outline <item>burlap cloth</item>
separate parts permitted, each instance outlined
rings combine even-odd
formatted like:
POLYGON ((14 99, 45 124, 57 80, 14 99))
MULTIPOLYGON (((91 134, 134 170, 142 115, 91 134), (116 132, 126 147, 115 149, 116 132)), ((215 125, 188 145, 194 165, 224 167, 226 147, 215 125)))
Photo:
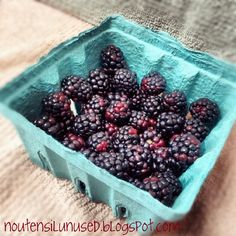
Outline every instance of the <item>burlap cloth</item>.
MULTIPOLYGON (((12 125, 4 118, 0 116, 0 235, 20 235, 19 233, 3 233, 3 222, 9 221, 22 222, 27 218, 33 221, 41 221, 54 220, 58 222, 73 221, 90 221, 94 220, 110 222, 110 220, 118 222, 112 215, 110 208, 104 204, 92 202, 82 194, 76 193, 70 181, 59 180, 31 163, 28 159, 25 150, 12 125)), ((60 42, 89 28, 91 25, 45 5, 29 0, 1 0, 0 5, 0 87, 29 65, 36 62, 38 58, 46 53, 60 42)), ((181 223, 181 230, 167 235, 189 235, 207 236, 236 235, 235 223, 236 207, 236 161, 235 157, 236 149, 235 143, 236 135, 236 129, 233 130, 229 139, 214 170, 203 187, 191 212, 181 223)), ((70 235, 65 233, 48 233, 44 235, 70 235)), ((111 235, 122 235, 118 232, 111 235)), ((32 235, 26 232, 21 235, 32 235)), ((33 235, 43 235, 38 232, 33 235)), ((102 235, 100 231, 97 235, 102 235)))

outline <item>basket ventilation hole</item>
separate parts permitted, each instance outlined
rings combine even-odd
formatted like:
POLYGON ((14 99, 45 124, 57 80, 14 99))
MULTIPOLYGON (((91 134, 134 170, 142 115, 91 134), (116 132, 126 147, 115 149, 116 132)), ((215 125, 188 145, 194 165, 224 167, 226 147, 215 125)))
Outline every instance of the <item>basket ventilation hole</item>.
POLYGON ((77 184, 78 188, 78 189, 81 193, 86 194, 86 184, 85 186, 84 182, 80 181, 78 181, 78 186, 77 184))
POLYGON ((126 208, 124 206, 118 205, 120 206, 116 206, 116 213, 118 218, 123 219, 121 218, 126 218, 128 216, 128 212, 126 208))

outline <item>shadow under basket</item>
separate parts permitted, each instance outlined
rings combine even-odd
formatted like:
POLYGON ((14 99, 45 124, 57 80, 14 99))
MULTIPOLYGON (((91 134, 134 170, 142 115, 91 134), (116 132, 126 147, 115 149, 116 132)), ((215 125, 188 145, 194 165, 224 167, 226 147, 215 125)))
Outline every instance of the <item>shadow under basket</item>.
POLYGON ((127 20, 121 16, 112 16, 103 21, 99 26, 84 32, 52 49, 48 55, 40 59, 38 63, 28 69, 0 90, 0 111, 13 122, 21 137, 31 160, 39 166, 53 173, 56 177, 69 179, 73 182, 76 190, 86 194, 90 199, 108 204, 116 217, 125 218, 130 223, 136 221, 149 222, 151 218, 154 224, 166 221, 178 221, 189 212, 200 189, 216 162, 233 125, 236 117, 236 67, 202 52, 193 51, 186 48, 178 41, 165 32, 154 32, 149 29, 127 20), (60 82, 66 75, 77 74, 86 77, 90 70, 99 66, 100 51, 109 44, 114 44, 121 48, 131 70, 136 71, 139 82, 144 75, 152 71, 158 71, 165 77, 168 85, 167 90, 180 89, 185 92, 189 103, 201 97, 207 97, 218 103, 221 111, 221 117, 217 125, 203 143, 203 154, 180 178, 183 186, 183 190, 172 207, 165 206, 146 192, 139 189, 134 186, 111 175, 106 171, 96 166, 84 157, 81 153, 69 149, 29 122, 38 117, 41 109, 41 99, 48 93, 59 89, 60 82))

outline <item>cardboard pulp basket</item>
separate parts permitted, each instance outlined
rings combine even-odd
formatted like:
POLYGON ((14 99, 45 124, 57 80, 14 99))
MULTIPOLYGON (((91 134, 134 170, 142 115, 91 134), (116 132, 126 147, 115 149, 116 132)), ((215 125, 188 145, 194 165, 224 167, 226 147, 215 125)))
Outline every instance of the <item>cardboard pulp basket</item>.
POLYGON ((144 27, 131 22, 120 16, 112 16, 103 21, 99 26, 86 31, 52 49, 49 54, 40 59, 38 63, 28 69, 0 90, 0 111, 13 122, 29 154, 29 158, 37 165, 49 171, 57 177, 71 180, 77 190, 86 194, 90 199, 108 204, 112 209, 116 217, 126 217, 128 222, 138 221, 147 222, 151 219, 156 223, 167 221, 175 221, 180 219, 189 212, 194 201, 200 189, 216 162, 233 125, 236 117, 236 66, 215 58, 205 53, 189 50, 178 41, 165 32, 154 32, 144 27), (69 149, 37 127, 30 122, 39 116, 41 109, 41 99, 50 92, 58 90, 62 79, 67 75, 76 74, 86 77, 91 69, 99 67, 100 51, 109 44, 114 44, 121 48, 131 70, 136 71, 139 82, 144 75, 151 71, 159 71, 167 80, 167 90, 180 89, 185 92, 189 103, 201 97, 207 97, 217 102, 221 111, 221 118, 216 126, 202 144, 202 150, 203 154, 180 178, 183 185, 183 190, 172 207, 167 207, 154 198, 148 193, 139 189, 134 186, 111 175, 106 171, 96 166, 88 160, 80 153, 69 149))

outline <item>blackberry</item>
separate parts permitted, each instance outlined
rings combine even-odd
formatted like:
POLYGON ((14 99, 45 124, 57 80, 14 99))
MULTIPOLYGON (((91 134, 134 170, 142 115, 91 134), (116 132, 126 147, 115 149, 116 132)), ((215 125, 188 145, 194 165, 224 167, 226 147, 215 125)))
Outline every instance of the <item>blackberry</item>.
POLYGON ((124 93, 128 96, 132 96, 133 95, 137 92, 138 88, 137 77, 136 73, 133 72, 127 69, 120 69, 118 70, 117 70, 112 81, 112 86, 115 91, 124 93))
POLYGON ((143 132, 140 136, 140 145, 147 148, 152 151, 160 148, 165 146, 165 142, 161 135, 162 134, 157 133, 157 131, 153 129, 149 129, 143 132))
POLYGON ((89 160, 94 163, 96 158, 98 155, 99 154, 90 148, 87 148, 85 147, 81 149, 80 152, 89 160))
POLYGON ((151 172, 153 163, 152 154, 149 149, 146 148, 139 145, 129 145, 126 147, 121 148, 119 152, 122 155, 128 160, 130 168, 130 173, 132 177, 143 178, 148 176, 151 172))
POLYGON ((66 115, 70 110, 71 112, 70 107, 71 103, 69 99, 64 93, 60 92, 55 92, 50 94, 42 100, 43 109, 46 113, 50 114, 54 117, 62 117, 66 115))
POLYGON ((201 98, 190 104, 190 106, 189 110, 193 118, 201 120, 204 124, 211 126, 215 125, 215 124, 218 119, 220 115, 220 111, 218 105, 214 102, 207 98, 201 98))
POLYGON ((93 150, 97 152, 108 152, 111 147, 111 142, 109 136, 104 132, 99 132, 94 134, 89 137, 87 143, 89 147, 93 150))
POLYGON ((90 71, 89 76, 87 80, 90 84, 92 88, 94 94, 105 95, 109 90, 110 86, 109 82, 109 78, 107 74, 105 74, 104 70, 99 68, 100 69, 97 69, 90 71))
POLYGON ((156 174, 141 181, 137 179, 136 179, 132 182, 131 183, 135 185, 137 187, 143 190, 148 192, 153 197, 161 202, 165 205, 170 207, 171 206, 172 206, 177 196, 181 193, 182 189, 182 187, 181 183, 175 175, 170 171, 165 171, 167 172, 160 173, 156 173, 156 174))
POLYGON ((107 99, 109 104, 111 104, 117 102, 125 102, 129 104, 127 105, 130 105, 130 101, 128 97, 128 96, 123 93, 113 92, 109 92, 111 93, 108 93, 107 99))
POLYGON ((108 134, 109 135, 111 136, 117 132, 119 128, 118 127, 118 126, 112 123, 106 122, 105 123, 105 130, 108 134))
POLYGON ((161 133, 161 135, 165 138, 170 138, 172 135, 181 133, 182 132, 185 121, 185 117, 184 119, 181 115, 171 112, 163 112, 165 113, 161 113, 157 118, 157 132, 161 133))
POLYGON ((102 67, 107 74, 114 76, 115 72, 119 69, 124 68, 128 67, 127 66, 124 58, 121 49, 113 45, 108 45, 101 53, 101 57, 102 67))
POLYGON ((129 123, 127 123, 140 131, 146 130, 150 125, 148 116, 147 116, 145 112, 141 111, 137 111, 133 110, 131 113, 130 120, 129 118, 129 123))
POLYGON ((97 132, 105 130, 104 129, 104 125, 99 116, 93 113, 88 114, 76 115, 73 127, 73 129, 74 133, 83 137, 84 138, 86 138, 97 132))
POLYGON ((93 95, 91 99, 86 103, 81 105, 81 112, 84 113, 94 113, 99 115, 103 115, 108 105, 108 100, 103 97, 99 95, 93 95))
POLYGON ((66 94, 69 98, 76 102, 86 102, 92 95, 92 88, 88 82, 84 79, 82 77, 73 75, 74 76, 69 76, 64 78, 61 83, 61 91, 66 94))
POLYGON ((161 93, 165 90, 166 86, 166 82, 163 76, 159 75, 161 74, 154 72, 147 75, 142 79, 141 84, 141 90, 145 93, 149 95, 157 95, 161 93))
POLYGON ((64 126, 65 124, 65 129, 70 132, 73 130, 73 125, 75 118, 75 117, 72 111, 68 111, 70 112, 67 112, 64 116, 57 119, 59 122, 63 122, 64 126))
POLYGON ((139 143, 139 139, 138 130, 136 129, 131 126, 124 126, 120 128, 119 128, 118 132, 117 132, 112 136, 112 140, 113 148, 118 151, 122 148, 127 146, 128 145, 132 144, 134 145, 139 143))
POLYGON ((182 135, 177 135, 172 138, 169 144, 169 151, 171 159, 169 160, 169 164, 173 171, 177 176, 181 175, 198 157, 199 159, 200 153, 200 141, 194 136, 190 134, 180 134, 182 135))
POLYGON ((117 101, 119 102, 114 102, 107 108, 105 112, 105 116, 106 120, 113 123, 118 125, 122 125, 127 124, 128 121, 131 114, 131 110, 129 108, 129 104, 126 102, 121 102, 117 101))
POLYGON ((127 160, 121 155, 119 153, 111 152, 102 152, 104 153, 100 153, 97 157, 93 158, 90 157, 90 160, 97 166, 106 170, 111 174, 119 178, 124 180, 127 179, 129 172, 129 164, 127 160))
POLYGON ((169 162, 169 157, 170 157, 168 148, 166 147, 161 147, 159 148, 154 150, 153 157, 153 171, 154 173, 158 172, 164 172, 170 169, 169 162))
POLYGON ((183 133, 186 133, 194 135, 198 140, 202 142, 206 137, 209 134, 210 130, 206 125, 199 120, 197 119, 187 119, 185 123, 183 133))
POLYGON ((133 109, 137 110, 141 110, 141 108, 143 100, 145 100, 146 96, 142 91, 143 90, 137 90, 137 91, 130 99, 130 107, 133 109))
POLYGON ((62 122, 58 122, 54 117, 46 115, 45 114, 42 118, 38 119, 37 118, 34 122, 35 125, 43 130, 50 135, 58 139, 62 137, 64 134, 65 130, 64 123, 62 122))
POLYGON ((185 95, 182 91, 176 90, 174 90, 174 91, 170 93, 166 93, 163 97, 163 102, 165 110, 168 111, 181 114, 183 116, 185 116, 187 112, 187 100, 185 95))
POLYGON ((72 133, 69 133, 65 135, 63 141, 62 139, 62 144, 71 149, 76 151, 80 151, 85 145, 85 143, 82 137, 79 136, 72 133))
POLYGON ((162 96, 150 96, 143 100, 143 101, 141 109, 143 111, 150 117, 157 117, 163 110, 163 100, 162 96))

